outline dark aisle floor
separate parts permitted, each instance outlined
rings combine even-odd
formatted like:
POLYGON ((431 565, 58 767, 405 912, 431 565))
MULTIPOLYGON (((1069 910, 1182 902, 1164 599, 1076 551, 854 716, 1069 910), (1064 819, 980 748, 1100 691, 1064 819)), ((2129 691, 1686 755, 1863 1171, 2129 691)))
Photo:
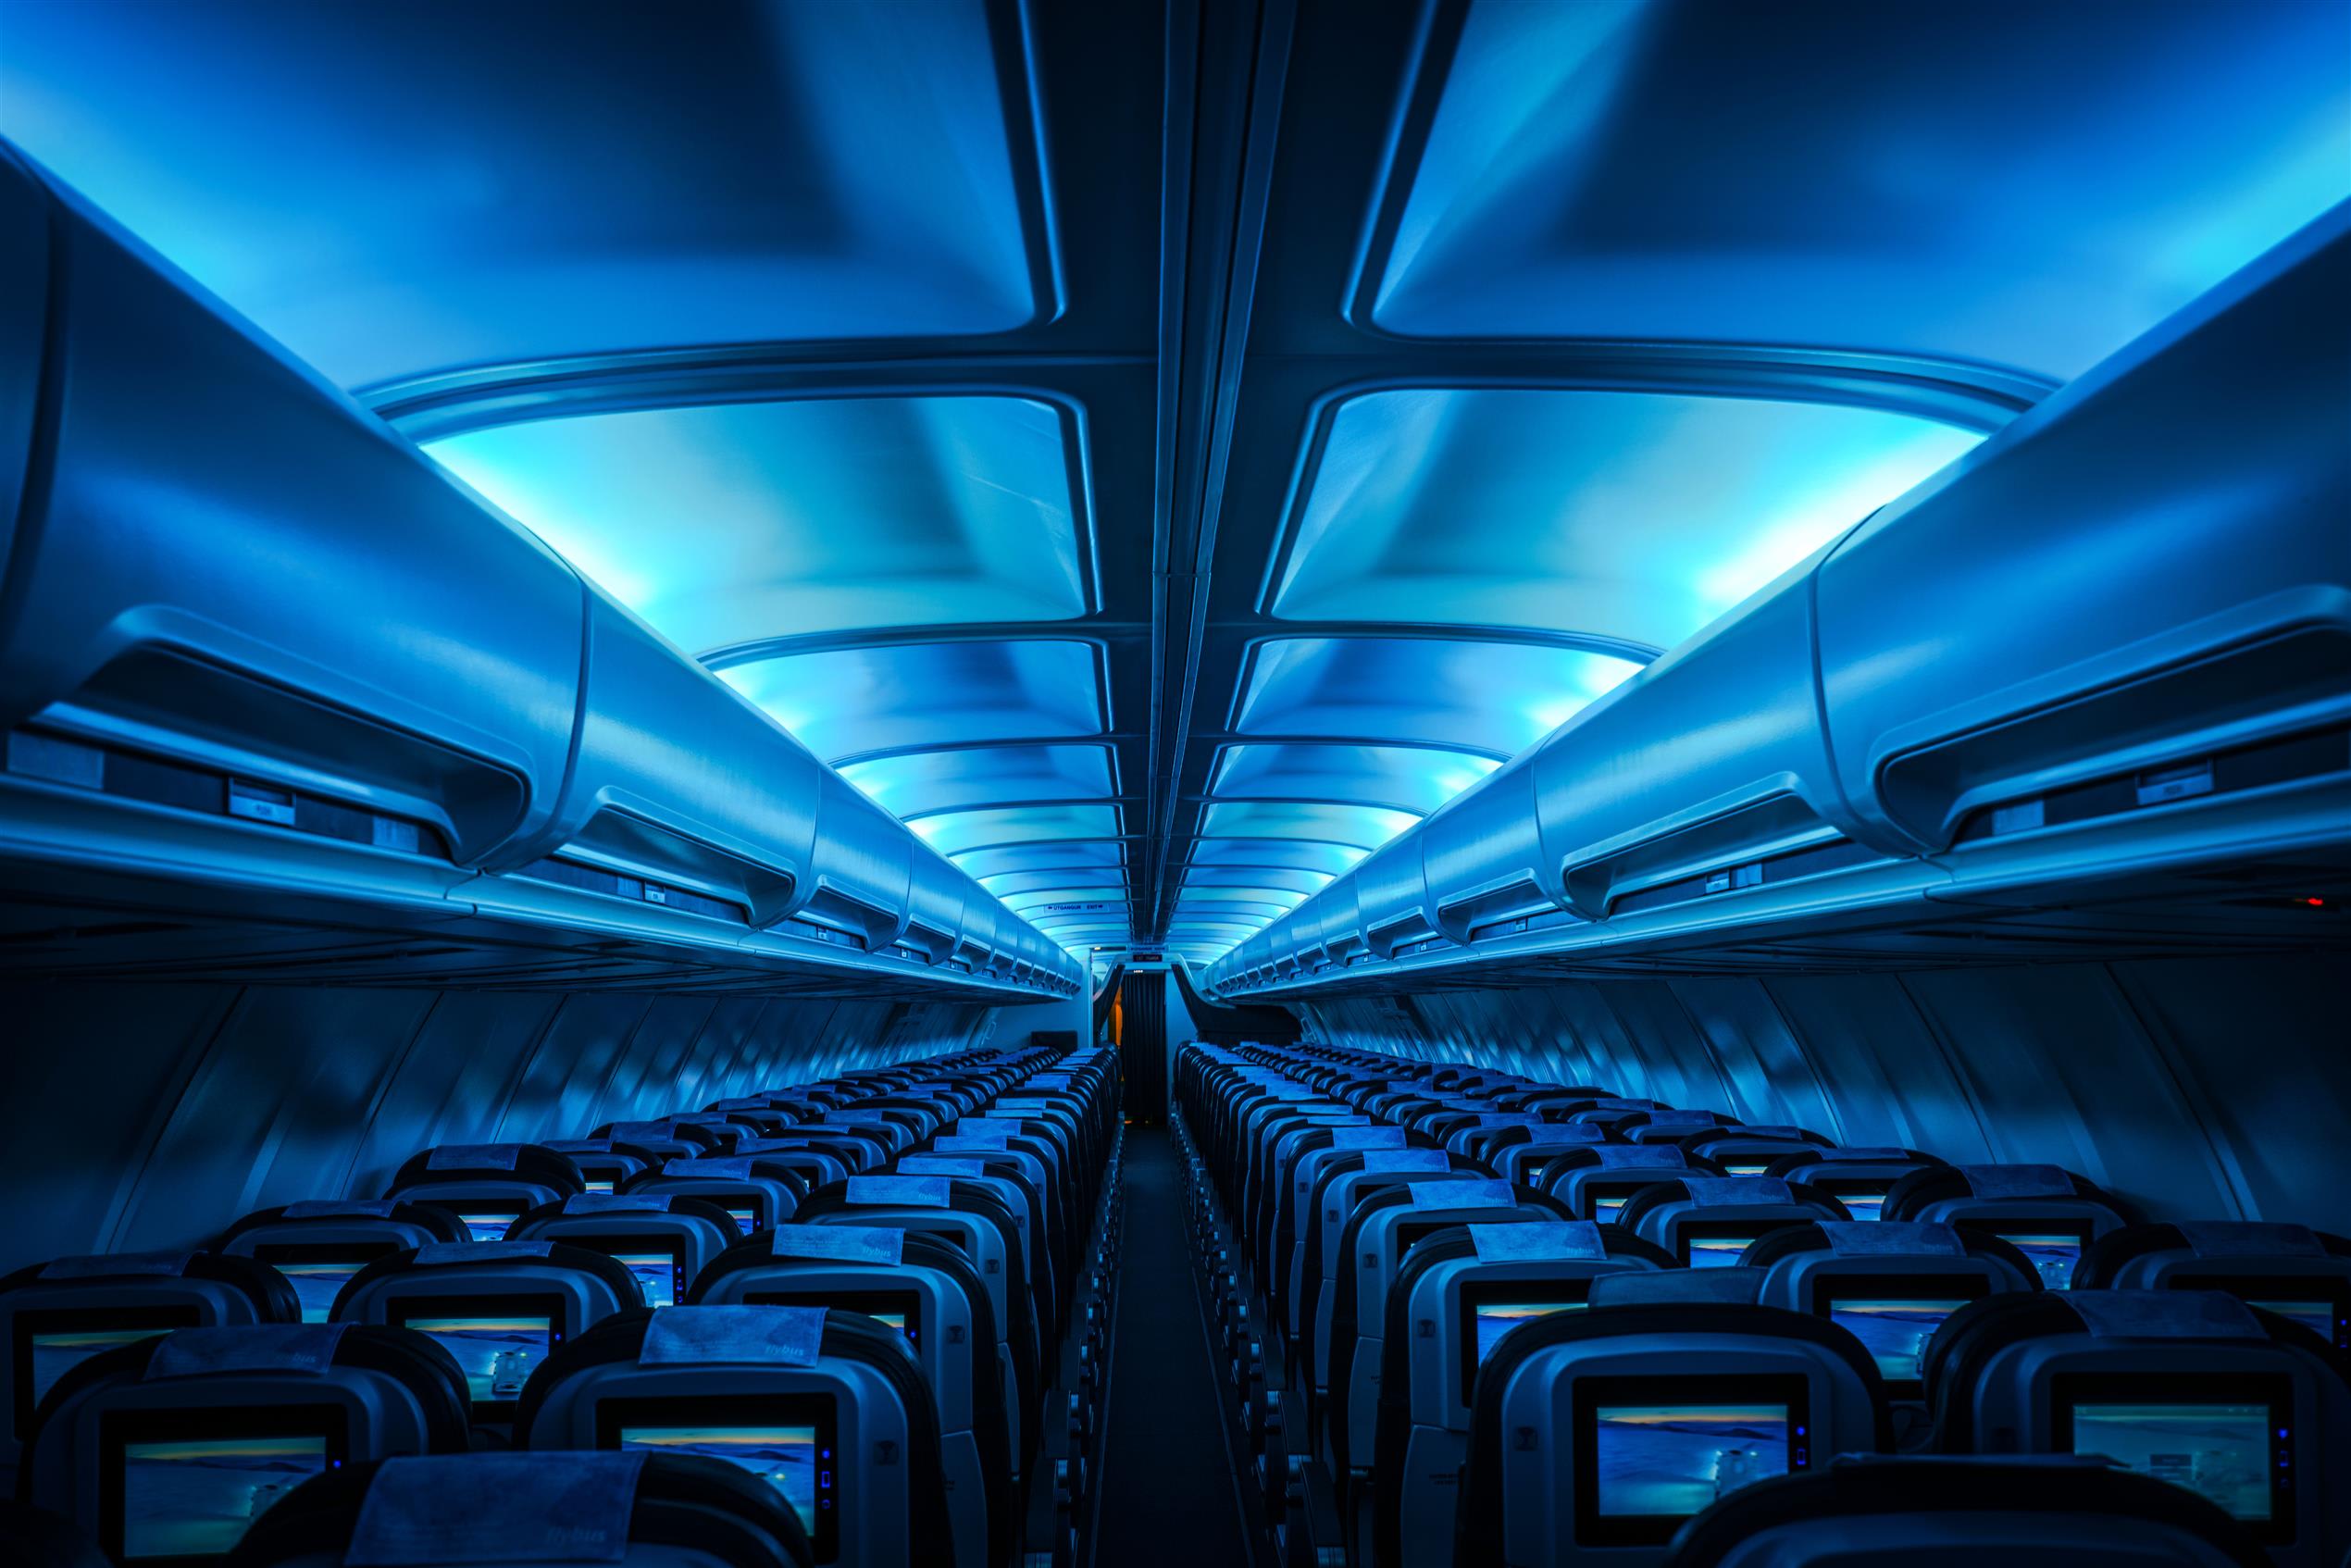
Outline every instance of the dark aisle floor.
POLYGON ((1128 1127, 1122 1161, 1126 1212, 1096 1549, 1095 1568, 1220 1568, 1250 1562, 1204 1327, 1188 1259, 1179 1158, 1164 1126, 1128 1127))

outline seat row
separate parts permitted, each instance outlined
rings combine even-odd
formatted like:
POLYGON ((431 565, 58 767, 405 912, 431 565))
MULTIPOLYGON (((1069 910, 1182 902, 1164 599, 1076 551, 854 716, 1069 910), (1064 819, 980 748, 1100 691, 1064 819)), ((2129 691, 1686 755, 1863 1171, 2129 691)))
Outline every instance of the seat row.
MULTIPOLYGON (((1785 1562, 2004 1497, 2037 1499, 2021 1536, 2102 1542, 2112 1513, 2145 1519, 2150 1495, 2200 1549, 2333 1568, 2351 1546, 2351 1487, 2322 1484, 2351 1462, 2351 1241, 2286 1224, 2148 1223, 2124 1200, 2055 1166, 1948 1164, 1922 1150, 1838 1147, 1822 1134, 1460 1065, 1412 1062, 1323 1045, 1225 1050, 1193 1043, 1176 1063, 1176 1133, 1186 1151, 1202 1300, 1226 1350, 1231 1416, 1248 1450, 1265 1522, 1290 1551, 1377 1568, 1600 1562, 1727 1561, 1769 1526, 1785 1562), (1951 1475, 1997 1459, 2004 1478, 1975 1487, 1951 1475)), ((2159 1530, 2145 1545, 2155 1561, 2189 1549, 2159 1530)))
POLYGON ((1112 1052, 986 1052, 851 1075, 546 1143, 435 1146, 403 1163, 380 1199, 318 1198, 247 1213, 199 1251, 60 1259, 0 1278, 17 1495, 71 1522, 118 1561, 470 1562, 499 1532, 558 1531, 584 1491, 646 1500, 605 1520, 616 1551, 666 1562, 699 1543, 726 1562, 1010 1564, 1030 1554, 1070 1562, 1096 1436, 1117 1236, 1118 1072, 1112 1052), (667 1517, 689 1539, 634 1539, 645 1513, 667 1517))

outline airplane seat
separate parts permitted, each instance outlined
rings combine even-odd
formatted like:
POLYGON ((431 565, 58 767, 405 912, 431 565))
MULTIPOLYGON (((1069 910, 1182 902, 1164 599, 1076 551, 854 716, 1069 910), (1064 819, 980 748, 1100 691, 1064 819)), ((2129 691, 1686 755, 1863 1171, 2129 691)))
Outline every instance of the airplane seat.
POLYGON ((1735 1118, 1708 1111, 1668 1108, 1650 1112, 1648 1120, 1624 1128, 1625 1141, 1636 1144, 1668 1143, 1686 1146, 1698 1140, 1727 1136, 1741 1126, 1735 1118))
POLYGON ((607 1194, 616 1191, 620 1184, 632 1176, 660 1164, 663 1157, 645 1148, 609 1139, 549 1139, 541 1145, 570 1157, 581 1174, 585 1192, 591 1194, 607 1194))
POLYGON ((637 1277, 626 1264, 600 1251, 546 1239, 439 1244, 382 1258, 368 1264, 345 1286, 336 1303, 336 1322, 404 1326, 428 1337, 454 1357, 464 1375, 475 1422, 495 1431, 508 1423, 530 1372, 559 1346, 641 1299, 637 1277))
POLYGON ((833 1147, 829 1140, 793 1129, 780 1134, 747 1139, 737 1147, 739 1155, 755 1155, 780 1160, 799 1174, 808 1189, 843 1179, 854 1173, 850 1151, 833 1147))
POLYGON ((454 1363, 429 1339, 406 1330, 343 1323, 280 1324, 181 1329, 108 1350, 74 1366, 50 1391, 25 1451, 18 1495, 70 1518, 117 1561, 207 1559, 230 1550, 247 1527, 304 1479, 342 1464, 401 1454, 464 1452, 469 1442, 464 1386, 454 1363))
POLYGON ((621 1185, 619 1191, 627 1195, 664 1195, 702 1198, 726 1212, 738 1238, 790 1221, 806 1193, 802 1173, 785 1160, 755 1155, 710 1155, 665 1160, 659 1167, 639 1173, 621 1185))
POLYGON ((1075 1247, 1057 1226, 1048 1188, 1039 1184, 1014 1151, 958 1151, 949 1152, 912 1154, 901 1157, 891 1167, 893 1173, 976 1182, 992 1190, 1022 1219, 1024 1251, 1029 1253, 1039 1302, 1040 1328, 1048 1326, 1054 1338, 1066 1330, 1066 1312, 1075 1288, 1075 1247))
POLYGON ((1034 1298, 1019 1282, 1016 1229, 1011 1214, 993 1191, 947 1177, 863 1176, 810 1194, 794 1224, 889 1227, 936 1236, 963 1251, 982 1281, 1001 1337, 998 1364, 1013 1434, 1015 1471, 1025 1475, 1039 1437, 1046 1375, 1034 1298))
POLYGON ((469 1238, 465 1226, 449 1211, 429 1205, 384 1200, 337 1200, 302 1202, 255 1211, 237 1220, 217 1242, 214 1251, 254 1258, 277 1269, 293 1288, 300 1303, 301 1322, 329 1322, 338 1292, 365 1264, 380 1257, 438 1242, 461 1242, 469 1238))
POLYGON ((1533 1173, 1539 1163, 1558 1154, 1607 1141, 1603 1130, 1586 1124, 1545 1122, 1530 1126, 1501 1128, 1485 1146, 1482 1157, 1502 1179, 1531 1188, 1536 1187, 1533 1173))
POLYGON ((1568 1148, 1548 1158, 1529 1164, 1528 1183, 1565 1201, 1575 1217, 1621 1224, 1622 1211, 1636 1192, 1657 1182, 1676 1180, 1690 1175, 1722 1175, 1719 1166, 1675 1145, 1633 1145, 1607 1143, 1568 1148))
POLYGON ((713 1140, 711 1152, 719 1156, 732 1155, 741 1140, 757 1135, 757 1129, 723 1113, 672 1113, 667 1119, 674 1130, 689 1127, 699 1128, 713 1140))
POLYGON ((959 1187, 989 1195, 1014 1223, 1008 1238, 1011 1245, 1007 1266, 1014 1280, 1026 1280, 1037 1324, 1041 1352, 1064 1329, 1062 1263, 1050 1238, 1037 1229, 1045 1210, 1040 1197, 1017 1169, 988 1170, 984 1154, 926 1155, 908 1154, 893 1162, 892 1170, 915 1177, 943 1178, 959 1187))
POLYGON ((1884 1202, 1896 1181, 1920 1169, 1944 1166, 1945 1161, 1919 1151, 1885 1145, 1795 1149, 1772 1162, 1763 1172, 1798 1186, 1823 1191, 1844 1202, 1856 1221, 1880 1219, 1884 1202))
POLYGON ((863 1313, 897 1331, 923 1369, 939 1404, 942 1458, 962 1562, 1008 1564, 1019 1548, 1018 1474, 1014 1465, 1010 1425, 995 1348, 1001 1342, 986 1288, 960 1249, 943 1238, 889 1227, 789 1225, 734 1245, 696 1282, 690 1305, 790 1305, 863 1313))
POLYGON ((1288 1300, 1304 1240, 1310 1227, 1307 1217, 1313 1212, 1312 1198, 1326 1168, 1349 1156, 1412 1150, 1423 1155, 1432 1152, 1424 1142, 1416 1145, 1404 1127, 1382 1126, 1332 1127, 1327 1139, 1301 1139, 1291 1164, 1269 1175, 1270 1233, 1263 1238, 1260 1272, 1271 1290, 1288 1300))
POLYGON ((1336 1309, 1337 1279, 1345 1261, 1339 1250, 1344 1230, 1361 1199, 1381 1188, 1457 1180, 1491 1180, 1491 1173, 1472 1162, 1429 1149, 1405 1149, 1340 1155, 1324 1164, 1303 1215, 1305 1232, 1302 1244, 1293 1249, 1288 1313, 1290 1349, 1312 1372, 1312 1385, 1318 1399, 1327 1394, 1332 1318, 1336 1309))
POLYGON ((735 1217, 715 1201, 698 1195, 666 1193, 585 1193, 528 1212, 515 1224, 510 1236, 516 1240, 550 1240, 606 1254, 623 1265, 635 1279, 638 1295, 624 1299, 623 1305, 668 1306, 682 1300, 701 1273, 740 1238, 735 1217))
POLYGON ((97 1546, 93 1537, 72 1521, 54 1512, 0 1495, 0 1542, 7 1545, 9 1568, 115 1568, 110 1560, 97 1546))
POLYGON ((718 1136, 703 1126, 677 1126, 667 1119, 608 1123, 593 1130, 587 1141, 623 1146, 643 1156, 648 1165, 656 1165, 670 1158, 692 1158, 717 1153, 720 1142, 718 1136))
POLYGON ((238 1552, 239 1568, 342 1568, 348 1563, 387 1568, 483 1568, 550 1558, 554 1540, 570 1559, 633 1568, 814 1568, 815 1559, 798 1514, 767 1485, 724 1461, 684 1452, 548 1452, 404 1458, 343 1467, 301 1486, 248 1533, 238 1552))
POLYGON ((1821 1316, 1848 1327, 1872 1354, 1895 1407, 1897 1447, 1907 1448, 1929 1438, 1920 1364, 1933 1335, 1946 1318, 1968 1301, 2007 1292, 2035 1292, 2042 1288, 2038 1273, 2020 1251, 1994 1237, 1965 1234, 1940 1224, 1823 1221, 1782 1227, 1751 1244, 1741 1262, 1765 1274, 1760 1299, 1765 1304, 1821 1316))
POLYGON ((294 1288, 277 1269, 250 1257, 212 1252, 171 1253, 156 1252, 68 1257, 27 1266, 0 1278, 0 1370, 10 1416, 0 1449, 0 1471, 16 1465, 44 1399, 71 1367, 107 1350, 183 1327, 299 1323, 303 1308, 294 1288))
POLYGON ((2046 1288, 2068 1289, 2080 1259, 2097 1238, 2137 1218, 2122 1201, 2083 1177, 2050 1164, 1945 1166, 1912 1171, 1890 1188, 1880 1214, 1884 1219, 1950 1224, 1960 1230, 1998 1236, 2032 1258, 2046 1288))
POLYGON ((1666 1568, 1854 1568, 1897 1562, 1919 1568, 1967 1568, 1995 1559, 2013 1568, 2267 1568, 2270 1559, 2244 1527, 2208 1501, 2182 1488, 2092 1461, 2053 1456, 1952 1457, 1847 1455, 1810 1471, 1742 1487, 1691 1521, 1675 1537, 1666 1568))
POLYGON ((2351 1549, 2351 1489, 2338 1485, 2351 1446, 2351 1359, 2301 1325, 2217 1290, 2077 1290, 1988 1298, 1953 1313, 1931 1343, 1922 1366, 1939 1452, 2102 1454, 2129 1468, 2201 1492, 2246 1526, 2282 1568, 2333 1568, 2351 1549))
POLYGON ((1627 1200, 1616 1221, 1672 1253, 1686 1266, 1701 1269, 1736 1264, 1749 1246, 1785 1226, 1849 1221, 1849 1213, 1834 1197, 1797 1188, 1773 1177, 1689 1175, 1648 1185, 1627 1200))
POLYGON ((1809 1468, 1836 1452, 1887 1452, 1892 1442, 1887 1400, 1873 1361, 1847 1329, 1820 1318, 1760 1304, 1761 1269, 1608 1273, 1592 1281, 1584 1313, 1555 1313, 1509 1332, 1477 1373, 1457 1510, 1456 1560, 1462 1562, 1654 1564, 1681 1524, 1747 1484, 1809 1468))
POLYGON ((2304 1325, 2337 1349, 2351 1350, 2351 1238, 2292 1225, 2228 1221, 2124 1226, 2098 1238, 2084 1256, 2075 1277, 2078 1288, 2219 1289, 2304 1325))
POLYGON ((585 1190, 584 1177, 570 1157, 541 1145, 494 1144, 487 1145, 444 1145, 419 1151, 400 1166, 384 1198, 439 1207, 457 1214, 475 1241, 499 1240, 524 1212, 585 1190))
POLYGON ((1792 1125, 1741 1125, 1684 1141, 1690 1151, 1711 1160, 1732 1176, 1761 1176, 1773 1174, 1772 1164, 1787 1155, 1831 1148, 1831 1140, 1817 1132, 1792 1125))
POLYGON ((1619 1226, 1549 1218, 1531 1212, 1519 1224, 1474 1222, 1440 1230, 1411 1245, 1385 1298, 1368 1489, 1374 1504, 1369 1531, 1357 1538, 1372 1568, 1445 1568, 1451 1561, 1455 1487, 1465 1447, 1471 1394, 1478 1369, 1511 1329, 1556 1312, 1582 1310, 1593 1279, 1608 1272, 1673 1268, 1672 1256, 1619 1226))
POLYGON ((1385 1368, 1382 1346, 1387 1325, 1386 1303, 1394 1282, 1415 1248, 1454 1227, 1471 1225, 1513 1226, 1569 1220, 1563 1203, 1544 1194, 1524 1192, 1498 1179, 1447 1180, 1380 1188, 1359 1201, 1343 1229, 1336 1255, 1344 1264, 1337 1272, 1330 1332, 1320 1352, 1327 1357, 1328 1400, 1321 1412, 1335 1475, 1370 1465, 1375 1435, 1379 1391, 1385 1368))
POLYGON ((852 1133, 874 1140, 882 1146, 881 1158, 886 1160, 907 1151, 917 1140, 912 1127, 892 1118, 888 1113, 877 1110, 865 1110, 853 1104, 825 1112, 815 1125, 827 1131, 852 1133))
POLYGON ((516 1413, 517 1447, 535 1451, 589 1449, 695 1452, 732 1461, 775 1487, 800 1515, 816 1561, 880 1568, 924 1568, 958 1561, 942 1463, 939 1409, 929 1385, 898 1333, 860 1313, 784 1306, 690 1305, 661 1310, 630 1309, 563 1346, 533 1375, 516 1413))

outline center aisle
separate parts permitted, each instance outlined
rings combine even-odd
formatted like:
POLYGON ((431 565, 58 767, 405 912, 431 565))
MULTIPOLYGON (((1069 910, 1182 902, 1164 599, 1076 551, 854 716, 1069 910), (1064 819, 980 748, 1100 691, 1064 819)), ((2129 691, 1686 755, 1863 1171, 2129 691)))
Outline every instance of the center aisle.
POLYGON ((1126 1128, 1121 1178, 1126 1209, 1115 1338, 1113 1349, 1094 1562, 1098 1568, 1196 1568, 1250 1562, 1232 1461, 1221 1417, 1208 1337, 1198 1303, 1187 1249, 1181 1163, 1164 1126, 1126 1128))

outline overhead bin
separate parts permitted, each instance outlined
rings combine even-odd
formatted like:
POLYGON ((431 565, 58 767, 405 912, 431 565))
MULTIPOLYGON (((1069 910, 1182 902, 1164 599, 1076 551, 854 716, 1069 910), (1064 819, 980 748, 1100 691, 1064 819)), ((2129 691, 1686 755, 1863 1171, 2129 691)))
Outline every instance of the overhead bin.
POLYGON ((1470 943, 1484 929, 1561 908, 1557 878, 1546 871, 1541 836, 1537 830, 1532 772, 1524 757, 1482 778, 1422 824, 1425 924, 1455 943, 1470 943))
POLYGON ((1822 689, 1843 791, 1879 831, 1932 852, 1968 840, 2036 831, 2239 787, 2277 787, 2345 767, 2345 724, 2351 711, 2351 228, 2341 209, 1931 482, 1890 505, 1835 552, 1817 576, 1822 689))
MULTIPOLYGON (((1803 944, 1955 918, 1955 905, 2057 907, 2115 901, 2178 877, 2169 890, 2192 902, 2303 865, 2351 862, 2351 209, 2339 211, 1851 531, 1397 840, 1357 868, 1357 902, 1374 962, 1421 969, 1476 961, 1473 948, 1497 918, 1528 919, 1510 956, 1572 955, 1577 963, 1783 939, 1803 944), (1534 918, 1511 913, 1554 899, 1580 920, 1542 932, 1534 918), (1415 871, 1424 885, 1420 928, 1403 913, 1415 871)), ((1321 935, 1321 911, 1305 905, 1265 933, 1275 962, 1257 977, 1239 952, 1211 967, 1211 989, 1232 990, 1311 985, 1284 957, 1321 935)))
POLYGON ((794 913, 794 919, 852 937, 863 951, 879 952, 896 940, 906 925, 914 840, 900 822, 828 769, 821 777, 810 886, 794 913))
POLYGON ((772 719, 676 652, 640 619, 596 590, 589 598, 589 676, 577 764, 550 826, 499 855, 493 868, 576 882, 578 867, 640 880, 649 902, 678 905, 679 893, 720 904, 746 925, 764 927, 786 916, 811 872, 824 767, 772 719))
MULTIPOLYGON (((0 483, 15 529, 0 535, 0 818, 18 886, 46 888, 47 867, 77 856, 113 877, 107 895, 214 918, 324 919, 355 950, 370 949, 369 919, 481 947, 483 975, 628 976, 653 964, 828 964, 890 982, 971 983, 940 962, 978 925, 1001 988, 1016 951, 1035 989, 1066 989, 1065 960, 790 735, 419 454, 412 446, 0 148, 0 483), (230 886, 272 902, 226 901, 230 886)), ((467 973, 463 948, 448 948, 437 972, 467 973)))
POLYGON ((1360 927, 1366 950, 1376 958, 1390 958, 1401 949, 1435 938, 1436 932, 1428 920, 1423 840, 1419 832, 1407 832, 1374 852, 1353 870, 1360 927))
POLYGON ((967 901, 985 897, 964 874, 926 845, 918 845, 911 856, 908 924, 900 940, 922 954, 926 962, 936 964, 945 962, 954 952, 963 931, 967 901))
POLYGON ((1810 597, 1802 582, 1825 550, 1785 575, 1779 588, 1748 603, 1571 720, 1566 728, 1524 759, 1541 839, 1540 854, 1574 913, 1592 921, 1843 867, 1880 854, 1839 798, 1814 696, 1810 597))
POLYGON ((15 360, 6 369, 17 401, 35 383, 49 401, 9 549, 0 625, 0 726, 65 737, 105 754, 81 762, 93 774, 158 761, 180 768, 189 800, 226 799, 230 814, 292 825, 313 801, 388 818, 392 842, 471 865, 550 820, 566 769, 579 698, 584 592, 572 570, 528 535, 495 525, 405 442, 268 344, 79 202, 59 199, 0 148, 0 233, 19 246, 47 230, 47 360, 15 360))

